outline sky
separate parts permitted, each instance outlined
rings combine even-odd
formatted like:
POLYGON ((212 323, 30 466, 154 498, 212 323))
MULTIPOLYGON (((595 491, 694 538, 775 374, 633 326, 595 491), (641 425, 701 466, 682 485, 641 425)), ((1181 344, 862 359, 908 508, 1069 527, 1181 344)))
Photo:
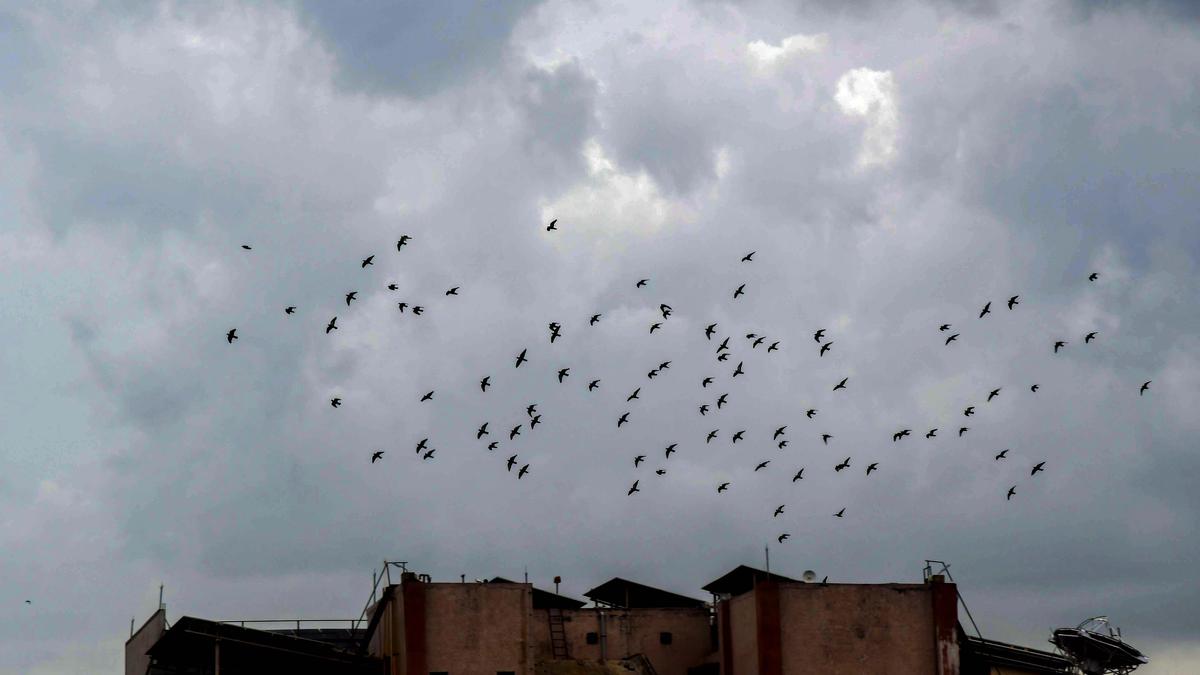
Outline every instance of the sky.
POLYGON ((1152 660, 1147 675, 1200 672, 1200 491, 1200 222, 1200 14, 1190 2, 727 2, 532 2, 192 3, 0 3, 0 664, 0 674, 120 673, 129 622, 148 618, 164 583, 169 618, 357 618, 382 560, 401 560, 441 581, 520 575, 575 596, 616 575, 691 595, 736 564, 761 565, 768 544, 772 570, 857 582, 919 582, 925 559, 946 560, 984 636, 1047 649, 1049 630, 1104 613, 1152 660), (426 461, 412 451, 422 437, 438 452, 426 461), (544 419, 531 430, 524 407, 533 402, 544 419), (717 345, 728 335, 732 357, 717 362, 717 345), (529 475, 505 470, 514 452, 529 475))

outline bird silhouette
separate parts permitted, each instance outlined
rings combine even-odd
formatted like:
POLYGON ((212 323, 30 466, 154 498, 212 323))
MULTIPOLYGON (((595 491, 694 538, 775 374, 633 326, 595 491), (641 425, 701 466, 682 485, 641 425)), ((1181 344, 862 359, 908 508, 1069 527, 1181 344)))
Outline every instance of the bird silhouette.
POLYGON ((781 533, 777 538, 778 543, 782 544, 785 540, 789 538, 791 536, 787 533, 781 533))
POLYGON ((353 300, 357 298, 357 291, 353 291, 346 294, 345 299, 346 305, 349 306, 353 300))
POLYGON ((944 344, 948 346, 951 342, 956 340, 959 336, 960 334, 956 333, 951 335, 946 339, 944 344))
POLYGON ((768 354, 770 352, 777 351, 778 349, 779 341, 775 341, 770 345, 768 346, 767 350, 768 354))
POLYGON ((520 479, 529 472, 530 464, 526 463, 519 469, 518 473, 517 478, 520 479))
POLYGON ((988 403, 994 398, 999 395, 1002 388, 997 388, 991 391, 990 391, 986 400, 988 403))
POLYGON ((791 482, 795 482, 803 479, 804 468, 800 468, 794 475, 791 482))
POLYGON ((1148 390, 1152 380, 1151 381, 1147 381, 1141 385, 1139 392, 1139 396, 1144 395, 1144 392, 1148 390))
POLYGON ((285 314, 294 314, 296 310, 296 306, 289 306, 285 308, 285 314))
POLYGON ((527 415, 532 418, 537 409, 537 404, 530 404, 526 409, 527 415))
POLYGON ((1044 470, 1045 460, 1034 465, 1031 471, 1030 475, 1032 476, 1039 472, 1044 470))
POLYGON ((732 377, 736 377, 740 375, 744 374, 743 366, 743 362, 739 361, 739 362, 732 375, 732 377))
POLYGON ((627 398, 627 402, 634 400, 639 398, 640 387, 632 392, 627 398))
POLYGON ((732 435, 732 443, 736 444, 740 440, 742 440, 745 432, 745 430, 741 430, 736 432, 732 435))
POLYGON ((722 362, 726 361, 729 357, 729 352, 721 354, 717 357, 717 360, 722 362))
POLYGON ((806 412, 806 416, 810 419, 812 419, 818 411, 817 409, 808 409, 806 412))
POLYGON ((365 267, 373 264, 374 255, 371 255, 361 261, 361 268, 365 268, 365 267))
POLYGON ((641 288, 647 285, 649 279, 640 279, 636 284, 636 288, 641 288))
POLYGON ((557 219, 553 219, 546 228, 546 231, 556 231, 557 229, 556 225, 557 221, 557 219))
POLYGON ((660 311, 664 319, 665 320, 669 318, 673 311, 669 305, 662 303, 660 306, 660 311))
POLYGON ((422 460, 427 460, 433 458, 436 449, 430 449, 422 455, 422 460))
POLYGON ((983 306, 978 318, 983 318, 985 315, 990 313, 990 301, 983 306))
POLYGON ((752 348, 756 348, 764 342, 765 342, 766 338, 765 336, 760 336, 751 344, 752 348))
POLYGON ((489 423, 485 422, 479 428, 476 435, 477 439, 481 439, 484 435, 488 435, 489 433, 487 428, 489 423))
POLYGON ((532 431, 535 427, 539 424, 541 420, 541 415, 539 414, 531 417, 529 425, 532 431))
POLYGON ((512 467, 516 464, 518 455, 514 453, 507 461, 507 471, 511 471, 512 467))
POLYGON ((1090 332, 1085 335, 1085 344, 1089 343, 1096 338, 1097 332, 1090 332))
POLYGON ((837 391, 837 390, 846 388, 846 384, 848 380, 848 377, 842 379, 833 389, 833 391, 837 391))
POLYGON ((770 462, 770 460, 766 460, 761 462, 755 467, 754 471, 756 472, 766 467, 770 462))
POLYGON ((635 468, 639 466, 645 459, 645 455, 637 455, 634 459, 634 464, 635 468))
POLYGON ((699 407, 699 411, 702 416, 706 415, 707 411, 709 410, 709 406, 706 404, 704 405, 700 405, 699 407))
POLYGON ((725 481, 717 486, 717 492, 720 493, 726 491, 729 487, 730 483, 725 481))
POLYGON ((381 459, 384 454, 384 451, 380 450, 372 453, 371 458, 371 463, 373 464, 380 459, 381 459))
POLYGON ((338 326, 336 324, 337 318, 335 315, 329 322, 326 327, 325 332, 327 334, 333 330, 337 330, 338 326))
POLYGON ((847 468, 849 468, 850 464, 850 457, 847 457, 844 461, 836 465, 835 466, 835 472, 839 472, 847 468))
POLYGON ((752 251, 742 257, 741 261, 744 262, 748 262, 752 261, 753 254, 754 256, 756 252, 757 251, 752 251))
POLYGON ((406 308, 408 307, 408 303, 404 302, 400 302, 399 304, 398 302, 398 308, 401 313, 403 313, 406 308))
POLYGON ((1032 392, 1036 393, 1040 387, 1038 384, 1032 384, 1030 388, 1031 392, 1032 392))
POLYGON ((925 436, 927 439, 934 438, 936 437, 936 433, 938 429, 939 428, 933 428, 928 432, 927 432, 925 436))
POLYGON ((235 340, 239 339, 239 335, 238 337, 236 333, 236 328, 228 331, 226 335, 227 341, 230 345, 235 340))
POLYGON ((330 402, 333 408, 337 408, 342 404, 342 399, 337 397, 333 397, 330 402))
POLYGON ((1011 499, 1015 494, 1015 490, 1016 486, 1014 484, 1013 486, 1009 488, 1008 493, 1007 491, 1006 501, 1011 500, 1011 499))
POLYGON ((1018 300, 1019 296, 1014 294, 1007 302, 1008 310, 1012 310, 1014 306, 1020 304, 1018 300))
POLYGON ((429 439, 428 438, 424 438, 417 444, 416 449, 416 454, 420 454, 422 450, 426 449, 427 444, 429 439))
POLYGON ((830 350, 833 343, 833 340, 822 345, 819 352, 819 356, 823 357, 824 353, 830 350))
MULTIPOLYGON (((843 507, 843 508, 834 514, 834 516, 839 518, 843 518, 844 516, 845 507, 843 507)), ((825 579, 829 578, 826 575, 825 579)), ((821 583, 825 583, 824 581, 821 583)))
POLYGON ((995 462, 1007 458, 1007 454, 1009 451, 1009 449, 1004 449, 997 454, 994 458, 995 462))
POLYGON ((868 465, 866 469, 866 475, 870 475, 872 471, 877 470, 878 464, 877 462, 868 465))
POLYGON ((1056 341, 1054 344, 1054 353, 1057 354, 1060 348, 1065 346, 1068 343, 1065 341, 1056 341))
POLYGON ((827 445, 829 439, 833 438, 833 435, 829 434, 822 434, 821 436, 823 443, 823 444, 827 445))
POLYGON ((398 251, 413 238, 408 235, 402 235, 397 242, 397 249, 398 251))
POLYGON ((705 377, 702 381, 702 388, 705 388, 715 380, 711 377, 705 377))
POLYGON ((520 435, 520 430, 522 425, 518 424, 510 430, 510 434, 509 437, 512 441, 516 436, 520 435))
POLYGON ((669 369, 670 365, 671 365, 671 361, 665 361, 661 363, 660 363, 658 367, 658 370, 664 370, 669 369))
POLYGON ((493 451, 498 448, 499 444, 499 441, 493 441, 489 443, 487 447, 489 451, 493 451))
POLYGON ((389 291, 390 290, 393 291, 398 290, 398 285, 394 283, 390 283, 387 287, 389 291))
POLYGON ((647 375, 648 379, 652 379, 658 375, 658 369, 651 369, 653 370, 649 371, 647 375))
POLYGON ((654 323, 650 326, 649 333, 653 334, 652 333, 657 329, 661 328, 662 323, 654 323))
POLYGON ((557 373, 557 378, 559 383, 563 382, 565 378, 569 376, 569 368, 561 368, 557 373))
POLYGON ((784 434, 788 426, 786 425, 780 427, 775 430, 773 435, 772 440, 778 439, 778 437, 784 434))
POLYGON ((733 298, 736 299, 744 293, 745 284, 741 284, 733 293, 733 298))
POLYGON ((660 476, 665 475, 666 471, 665 469, 659 468, 660 469, 656 469, 655 474, 660 476))
POLYGON ((633 484, 629 489, 626 496, 631 496, 636 492, 640 491, 638 487, 639 481, 635 480, 633 484))
POLYGON ((676 448, 677 444, 673 443, 665 448, 665 458, 669 458, 672 453, 676 452, 676 448))
POLYGON ((784 439, 784 440, 779 441, 777 445, 780 450, 783 450, 789 443, 788 439, 784 439))
POLYGON ((726 337, 720 344, 717 349, 717 354, 725 350, 729 349, 728 344, 729 346, 729 337, 726 337))
POLYGON ((242 246, 240 247, 246 250, 252 250, 251 246, 243 244, 242 246))
POLYGON ((528 349, 523 349, 516 358, 515 367, 519 368, 521 364, 527 362, 526 354, 528 349))
POLYGON ((708 433, 706 440, 706 444, 711 442, 715 437, 716 439, 719 429, 715 429, 708 433))
POLYGON ((958 434, 960 438, 965 432, 969 430, 969 427, 960 427, 958 434))
POLYGON ((424 309, 422 306, 417 305, 412 307, 412 313, 419 316, 423 313, 424 309))
POLYGON ((939 331, 943 332, 948 330, 951 328, 951 324, 947 323, 948 324, 943 324, 939 326, 939 331))
POLYGON ((427 400, 432 400, 434 393, 433 389, 421 397, 420 402, 429 401, 427 400))
POLYGON ((588 386, 588 390, 591 391, 598 388, 599 384, 601 380, 597 379, 590 382, 588 386))
POLYGON ((1097 280, 1100 274, 1096 272, 1092 272, 1088 277, 1089 281, 1093 281, 1093 282, 1097 280))
POLYGON ((707 326, 705 331, 706 339, 711 340, 714 333, 718 325, 716 322, 707 326))
POLYGON ((968 416, 968 417, 974 414, 974 406, 968 406, 964 411, 964 416, 968 416))
POLYGON ((595 325, 600 319, 602 315, 600 314, 595 314, 590 318, 589 323, 589 325, 595 325))
POLYGON ((780 505, 775 509, 773 517, 777 517, 784 512, 785 506, 787 505, 780 505))
POLYGON ((819 343, 823 338, 825 333, 825 329, 818 329, 814 334, 814 341, 819 343))
POLYGON ((728 393, 724 393, 719 396, 716 403, 719 410, 725 405, 727 401, 728 393))
POLYGON ((447 296, 457 296, 460 287, 456 286, 446 291, 445 294, 447 296))
POLYGON ((486 376, 480 380, 480 385, 481 391, 486 392, 488 386, 490 386, 490 376, 486 376))
POLYGON ((901 429, 903 430, 893 433, 893 442, 896 442, 902 438, 910 435, 911 431, 910 429, 901 429))
POLYGON ((618 428, 624 424, 628 422, 629 412, 624 412, 619 418, 617 424, 618 428))

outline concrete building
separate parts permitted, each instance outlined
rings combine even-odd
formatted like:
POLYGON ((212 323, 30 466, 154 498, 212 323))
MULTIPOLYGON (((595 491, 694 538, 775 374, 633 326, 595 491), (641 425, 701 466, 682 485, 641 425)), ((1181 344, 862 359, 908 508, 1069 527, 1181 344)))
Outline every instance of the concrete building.
POLYGON ((353 626, 339 631, 262 630, 186 617, 170 627, 161 609, 126 644, 126 675, 162 675, 174 673, 310 672, 385 675, 561 675, 610 672, 619 663, 624 671, 663 675, 1039 675, 1070 673, 1068 662, 1055 654, 967 636, 958 623, 956 586, 936 574, 917 584, 811 584, 742 565, 703 587, 712 597, 710 602, 616 577, 584 593, 590 603, 498 577, 485 582, 437 582, 405 571, 396 584, 386 583, 353 626))

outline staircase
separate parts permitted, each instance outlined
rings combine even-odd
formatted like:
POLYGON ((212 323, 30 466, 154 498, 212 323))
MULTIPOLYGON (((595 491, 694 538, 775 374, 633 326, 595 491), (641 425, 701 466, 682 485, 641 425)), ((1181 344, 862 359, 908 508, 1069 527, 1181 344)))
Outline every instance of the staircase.
POLYGON ((548 608, 548 616, 552 653, 554 660, 564 660, 570 658, 567 640, 565 635, 564 620, 561 608, 548 608))

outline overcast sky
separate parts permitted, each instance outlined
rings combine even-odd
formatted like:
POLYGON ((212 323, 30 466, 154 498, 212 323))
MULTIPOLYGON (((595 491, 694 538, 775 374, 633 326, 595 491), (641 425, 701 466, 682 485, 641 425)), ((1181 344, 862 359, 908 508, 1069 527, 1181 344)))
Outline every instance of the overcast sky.
POLYGON ((699 587, 738 563, 760 564, 770 542, 772 570, 856 582, 918 581, 925 558, 946 560, 985 636, 1045 648, 1050 629, 1106 613, 1154 660, 1146 674, 1200 672, 1200 490, 1200 190, 1200 15, 1189 2, 549 2, 506 3, 126 3, 0 4, 0 673, 119 673, 130 619, 146 620, 165 582, 169 618, 357 617, 382 559, 402 560, 439 580, 528 574, 575 596, 617 574, 703 598, 699 587), (504 465, 513 452, 531 469, 520 481, 504 465), (821 327, 834 344, 822 358, 812 333, 821 327), (537 402, 543 423, 530 430, 524 406, 537 402), (438 454, 423 462, 413 449, 425 437, 438 454), (716 344, 728 335, 733 357, 718 363, 716 344), (769 336, 755 350, 744 334, 769 336))

